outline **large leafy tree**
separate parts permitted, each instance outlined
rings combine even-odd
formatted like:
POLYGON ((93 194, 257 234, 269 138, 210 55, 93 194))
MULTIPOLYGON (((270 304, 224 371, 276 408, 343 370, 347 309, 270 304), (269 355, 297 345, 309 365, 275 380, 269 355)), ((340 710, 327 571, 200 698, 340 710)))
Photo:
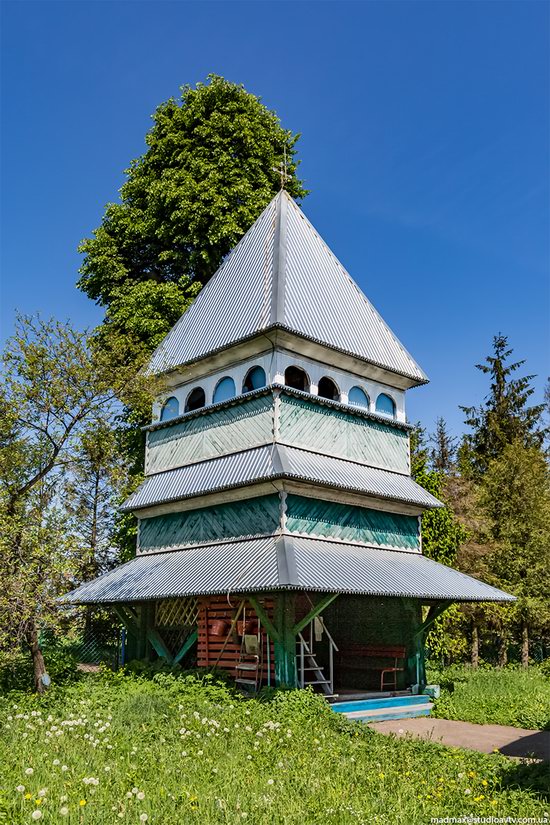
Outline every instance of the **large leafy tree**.
MULTIPOLYGON (((149 396, 146 379, 137 376, 134 362, 114 367, 101 351, 91 349, 87 335, 59 322, 20 317, 1 357, 3 371, 0 386, 0 578, 2 585, 0 596, 0 650, 20 644, 26 646, 32 657, 36 689, 43 690, 44 662, 39 643, 39 627, 55 626, 58 614, 56 596, 82 573, 82 539, 64 506, 67 475, 75 472, 86 444, 88 467, 100 464, 109 445, 105 443, 93 445, 89 440, 90 427, 100 441, 105 437, 104 424, 117 413, 120 397, 130 403, 142 403, 142 396, 149 396)), ((96 525, 95 547, 99 530, 100 505, 97 497, 96 525)))
MULTIPOLYGON (((455 564, 460 547, 467 537, 467 532, 456 517, 450 504, 446 490, 446 476, 440 469, 436 469, 430 462, 430 450, 427 445, 425 430, 418 423, 411 434, 411 475, 425 489, 445 503, 445 507, 426 511, 422 516, 422 548, 425 555, 437 561, 450 566, 455 564)), ((436 620, 427 638, 427 646, 431 655, 438 658, 462 654, 463 642, 460 636, 450 631, 460 619, 458 607, 452 606, 443 615, 436 620)))
POLYGON ((494 581, 518 597, 514 612, 521 634, 522 662, 525 667, 529 660, 529 639, 532 631, 548 630, 550 626, 550 581, 547 573, 550 568, 550 472, 546 458, 537 447, 526 447, 519 438, 504 447, 501 455, 490 463, 480 486, 480 503, 486 515, 488 535, 495 546, 487 563, 494 581))
POLYGON ((219 76, 211 75, 207 83, 183 87, 180 100, 171 99, 159 106, 153 116, 153 126, 146 137, 147 151, 128 166, 119 202, 108 204, 100 227, 79 247, 84 256, 79 287, 107 309, 101 334, 102 346, 108 346, 111 335, 124 338, 125 344, 150 353, 218 267, 280 187, 279 167, 286 162, 286 189, 297 199, 307 194, 296 174, 295 146, 299 136, 283 128, 274 112, 267 109, 258 97, 219 76))
POLYGON ((476 368, 490 378, 489 393, 481 405, 460 407, 466 415, 465 423, 473 431, 464 437, 460 453, 462 472, 478 478, 486 471, 490 461, 499 457, 507 445, 518 440, 526 446, 541 447, 547 432, 541 421, 545 404, 529 405, 529 400, 534 391, 531 382, 535 375, 519 376, 515 375, 526 361, 509 362, 514 349, 509 347, 507 337, 499 334, 493 338, 493 351, 484 364, 477 364, 476 368))

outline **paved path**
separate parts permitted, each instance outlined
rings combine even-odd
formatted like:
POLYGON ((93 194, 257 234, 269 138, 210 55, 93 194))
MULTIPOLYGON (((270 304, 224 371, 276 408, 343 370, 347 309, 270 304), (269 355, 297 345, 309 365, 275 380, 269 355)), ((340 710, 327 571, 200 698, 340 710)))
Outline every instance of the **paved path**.
POLYGON ((504 755, 514 757, 531 757, 536 759, 550 761, 550 731, 536 731, 497 725, 480 725, 467 722, 425 717, 408 719, 392 720, 370 723, 371 727, 379 732, 401 736, 411 735, 449 746, 466 748, 491 754, 496 748, 504 755))

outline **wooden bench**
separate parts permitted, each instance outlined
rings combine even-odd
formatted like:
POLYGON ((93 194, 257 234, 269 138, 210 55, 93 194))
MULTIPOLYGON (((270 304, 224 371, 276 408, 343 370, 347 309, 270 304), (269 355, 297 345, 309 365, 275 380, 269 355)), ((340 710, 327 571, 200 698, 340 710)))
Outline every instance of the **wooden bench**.
POLYGON ((363 668, 380 673, 380 690, 397 689, 397 674, 404 671, 404 667, 398 663, 404 663, 407 649, 403 646, 383 646, 353 644, 340 647, 340 665, 350 667, 349 660, 352 656, 355 661, 351 667, 356 668, 363 668), (379 664, 373 664, 371 660, 375 660, 379 664))

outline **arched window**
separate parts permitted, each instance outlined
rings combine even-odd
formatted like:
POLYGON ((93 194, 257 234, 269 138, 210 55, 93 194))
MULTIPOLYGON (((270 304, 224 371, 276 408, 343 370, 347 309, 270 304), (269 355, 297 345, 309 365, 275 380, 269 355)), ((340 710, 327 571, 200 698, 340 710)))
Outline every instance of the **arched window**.
POLYGON ((187 398, 185 408, 185 412, 193 411, 201 408, 205 406, 205 395, 204 391, 201 387, 197 387, 191 391, 187 398))
POLYGON ((309 393, 310 388, 308 376, 304 370, 295 366, 289 366, 285 371, 284 381, 286 386, 309 393))
POLYGON ((395 404, 392 398, 386 394, 382 393, 377 397, 376 404, 376 412, 391 416, 393 417, 395 414, 395 404))
POLYGON ((322 377, 319 382, 318 387, 318 395, 323 398, 338 401, 340 397, 338 388, 333 380, 327 377, 322 377))
POLYGON ((249 370, 243 382, 243 393, 251 392, 251 391, 259 389, 266 386, 266 375, 264 370, 262 367, 256 366, 249 370))
POLYGON ((163 404, 160 416, 160 421, 165 421, 173 418, 179 415, 179 403, 177 397, 170 397, 163 404))
POLYGON ((348 396, 348 402, 349 404, 369 409, 369 400, 368 396, 364 391, 364 390, 357 386, 355 386, 350 389, 348 396))
POLYGON ((219 381, 216 386, 213 397, 213 403, 223 402, 236 396, 236 390, 235 383, 232 377, 226 376, 219 381))

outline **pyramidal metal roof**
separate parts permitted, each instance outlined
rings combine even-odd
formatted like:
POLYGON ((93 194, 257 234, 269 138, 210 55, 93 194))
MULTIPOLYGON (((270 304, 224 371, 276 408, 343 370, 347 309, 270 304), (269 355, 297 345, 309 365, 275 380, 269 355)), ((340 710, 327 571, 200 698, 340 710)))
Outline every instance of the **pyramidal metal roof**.
POLYGON ((270 329, 284 329, 316 342, 411 379, 416 383, 426 383, 426 375, 396 337, 290 196, 282 190, 269 204, 155 351, 148 366, 152 372, 161 373, 201 359, 270 329))

